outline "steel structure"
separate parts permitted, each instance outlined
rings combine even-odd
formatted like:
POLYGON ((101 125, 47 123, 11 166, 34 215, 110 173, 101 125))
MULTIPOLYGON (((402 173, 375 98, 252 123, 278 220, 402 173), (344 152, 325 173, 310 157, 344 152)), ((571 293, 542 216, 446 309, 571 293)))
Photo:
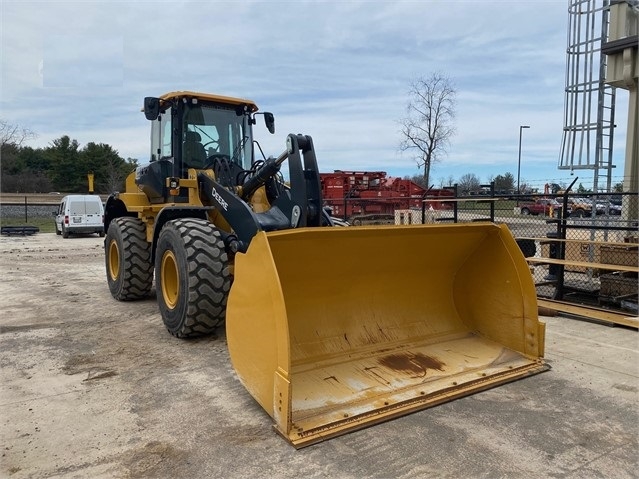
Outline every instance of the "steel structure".
POLYGON ((609 25, 610 0, 569 0, 569 6, 564 117, 564 124, 560 157, 558 168, 570 170, 589 169, 594 171, 594 191, 611 191, 614 122, 615 112, 615 88, 605 83, 607 56, 602 53, 602 45, 607 41, 609 25))

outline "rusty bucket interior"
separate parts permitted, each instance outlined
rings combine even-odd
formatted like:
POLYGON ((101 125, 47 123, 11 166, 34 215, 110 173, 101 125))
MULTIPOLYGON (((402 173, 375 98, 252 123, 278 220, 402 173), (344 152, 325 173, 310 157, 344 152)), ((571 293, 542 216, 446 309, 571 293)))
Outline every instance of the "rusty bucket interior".
POLYGON ((327 228, 308 228, 257 234, 246 253, 235 256, 235 277, 227 308, 227 337, 231 361, 243 385, 274 420, 276 429, 297 448, 548 369, 543 360, 544 324, 538 320, 536 294, 530 271, 508 228, 490 223, 327 228))

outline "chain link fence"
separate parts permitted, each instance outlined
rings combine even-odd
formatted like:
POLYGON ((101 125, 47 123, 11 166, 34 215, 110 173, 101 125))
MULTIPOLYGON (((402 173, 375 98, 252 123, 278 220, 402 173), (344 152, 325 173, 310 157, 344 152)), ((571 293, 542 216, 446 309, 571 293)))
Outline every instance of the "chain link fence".
POLYGON ((455 187, 450 187, 450 195, 431 197, 427 194, 417 202, 398 208, 392 205, 380 206, 379 199, 345 199, 344 204, 353 201, 352 211, 363 211, 344 219, 355 225, 378 224, 407 224, 490 221, 508 225, 529 263, 539 298, 600 308, 627 315, 637 315, 638 309, 639 232, 637 219, 639 215, 638 197, 636 193, 581 195, 575 193, 523 195, 497 195, 491 185, 484 185, 484 195, 459 196, 455 187), (380 211, 373 214, 367 206, 367 201, 380 211))
POLYGON ((513 229, 516 238, 526 243, 528 250, 523 252, 529 261, 537 289, 538 297, 576 304, 603 308, 630 315, 638 315, 637 296, 638 291, 639 239, 637 216, 637 194, 601 194, 584 197, 573 193, 554 198, 560 205, 559 213, 552 217, 546 217, 542 226, 537 218, 524 228, 513 229))

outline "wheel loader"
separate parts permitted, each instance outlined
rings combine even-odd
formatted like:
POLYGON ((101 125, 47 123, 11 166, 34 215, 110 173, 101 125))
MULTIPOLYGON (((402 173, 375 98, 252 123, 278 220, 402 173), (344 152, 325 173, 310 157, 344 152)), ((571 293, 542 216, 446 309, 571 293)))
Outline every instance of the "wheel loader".
POLYGON ((230 359, 240 381, 274 421, 274 428, 297 448, 546 370, 544 359, 544 324, 538 320, 535 287, 521 250, 506 227, 490 223, 337 227, 322 205, 319 172, 311 136, 288 134, 283 154, 266 158, 252 131, 261 115, 268 130, 274 134, 274 117, 250 100, 186 91, 145 98, 143 111, 151 124, 150 162, 127 177, 125 191, 113 194, 105 205, 105 258, 107 282, 114 299, 125 301, 147 298, 154 285, 160 313, 168 332, 181 339, 208 334, 225 324, 230 359), (286 180, 281 172, 285 162, 289 170, 286 180))

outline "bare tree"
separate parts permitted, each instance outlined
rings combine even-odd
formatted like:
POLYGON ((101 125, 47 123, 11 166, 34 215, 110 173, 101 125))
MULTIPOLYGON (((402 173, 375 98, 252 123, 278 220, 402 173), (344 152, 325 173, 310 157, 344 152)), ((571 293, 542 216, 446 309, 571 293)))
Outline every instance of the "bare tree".
POLYGON ((10 124, 6 121, 0 119, 0 147, 7 145, 11 145, 17 148, 21 147, 24 141, 35 138, 37 135, 29 129, 15 125, 10 124))
POLYGON ((421 175, 413 175, 411 176, 407 175, 403 177, 403 179, 411 181, 416 184, 426 189, 429 187, 423 183, 423 176, 421 175))
POLYGON ((111 193, 121 191, 124 187, 124 183, 128 174, 135 170, 137 163, 137 159, 128 158, 124 161, 120 158, 116 156, 110 156, 105 159, 104 172, 106 176, 104 184, 107 193, 111 193))
POLYGON ((460 193, 466 195, 471 194, 469 193, 477 192, 480 188, 481 183, 478 177, 473 173, 468 173, 461 176, 458 181, 458 188, 460 193))
POLYGON ((400 120, 402 139, 400 143, 400 151, 411 150, 419 168, 423 168, 424 184, 429 184, 431 167, 445 152, 455 131, 453 122, 455 117, 456 91, 450 79, 442 74, 434 73, 427 78, 421 77, 411 82, 409 93, 410 98, 406 110, 406 117, 400 120))
POLYGON ((453 175, 449 175, 447 178, 441 177, 439 179, 439 188, 452 187, 455 183, 455 179, 453 175))

